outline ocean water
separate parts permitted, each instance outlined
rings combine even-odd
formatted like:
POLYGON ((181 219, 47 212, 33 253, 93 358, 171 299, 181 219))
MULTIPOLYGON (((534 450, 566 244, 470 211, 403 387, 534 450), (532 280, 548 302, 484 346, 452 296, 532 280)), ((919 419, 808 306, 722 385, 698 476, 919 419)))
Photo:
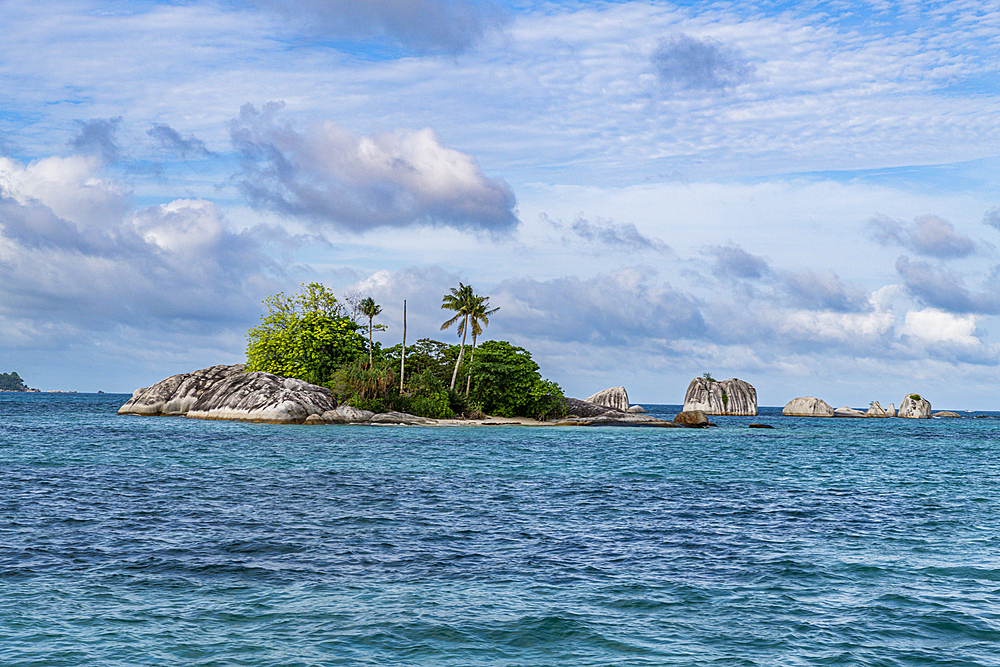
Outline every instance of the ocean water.
MULTIPOLYGON (((773 408, 754 418, 717 418, 719 429, 304 427, 115 416, 126 395, 0 394, 0 666, 248 665, 623 666, 676 665, 1000 665, 1000 415, 988 412, 953 420, 833 420, 784 418, 773 408), (750 421, 770 423, 774 430, 748 429, 750 421)), ((671 416, 677 406, 653 406, 671 416)))

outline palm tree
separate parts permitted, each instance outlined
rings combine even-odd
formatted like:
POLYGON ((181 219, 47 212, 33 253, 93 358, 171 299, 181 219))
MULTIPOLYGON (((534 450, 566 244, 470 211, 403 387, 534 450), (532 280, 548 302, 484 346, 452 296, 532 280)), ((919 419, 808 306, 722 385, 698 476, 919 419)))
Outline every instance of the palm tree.
POLYGON ((460 283, 458 288, 451 288, 450 293, 443 296, 441 308, 455 311, 456 315, 441 325, 441 330, 445 330, 459 321, 458 333, 462 338, 459 355, 454 368, 449 389, 454 390, 458 369, 464 355, 464 348, 468 325, 469 315, 475 306, 476 296, 471 286, 460 283))
POLYGON ((475 304, 468 315, 472 331, 472 347, 470 357, 470 370, 467 376, 467 384, 465 394, 468 397, 471 387, 471 365, 474 360, 477 338, 481 334, 484 327, 489 325, 489 316, 498 311, 500 307, 489 308, 489 296, 475 296, 475 304))
POLYGON ((367 297, 359 303, 358 308, 361 313, 369 319, 369 368, 373 363, 373 343, 372 338, 373 318, 381 313, 381 307, 375 303, 372 297, 367 297))

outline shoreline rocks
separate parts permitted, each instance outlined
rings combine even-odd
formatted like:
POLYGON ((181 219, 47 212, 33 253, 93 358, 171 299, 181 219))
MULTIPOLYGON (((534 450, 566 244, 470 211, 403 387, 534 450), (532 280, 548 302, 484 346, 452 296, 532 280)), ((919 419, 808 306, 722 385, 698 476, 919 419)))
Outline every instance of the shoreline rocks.
POLYGON ((716 381, 702 377, 691 380, 686 392, 683 407, 684 412, 700 410, 709 415, 732 416, 758 416, 756 389, 747 382, 734 378, 728 380, 716 381))
POLYGON ((584 401, 626 412, 628 411, 630 406, 628 396, 624 386, 619 386, 597 392, 584 400, 584 401))

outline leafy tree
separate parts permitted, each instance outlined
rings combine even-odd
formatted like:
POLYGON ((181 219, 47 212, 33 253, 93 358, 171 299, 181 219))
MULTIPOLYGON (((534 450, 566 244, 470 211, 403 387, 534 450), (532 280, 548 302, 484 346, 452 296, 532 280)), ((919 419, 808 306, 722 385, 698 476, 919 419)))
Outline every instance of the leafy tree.
POLYGON ((472 401, 478 403, 486 414, 508 417, 521 416, 544 418, 560 414, 563 409, 563 392, 557 384, 541 378, 538 365, 532 360, 529 352, 523 348, 516 347, 505 341, 488 341, 482 344, 471 368, 477 380, 470 397, 472 401))
POLYGON ((17 372, 0 374, 0 390, 7 391, 24 391, 27 389, 17 372))
POLYGON ((369 319, 368 333, 369 343, 369 365, 373 364, 373 344, 372 339, 373 321, 374 317, 380 314, 382 310, 380 305, 376 304, 372 297, 367 297, 359 303, 359 312, 369 319))
MULTIPOLYGON (((427 338, 421 338, 415 344, 406 346, 406 361, 407 377, 419 375, 428 370, 443 383, 446 391, 451 373, 459 352, 459 346, 450 344, 427 338)), ((391 360, 398 365, 402 346, 398 344, 386 349, 382 353, 384 358, 391 360)))
MULTIPOLYGON (((470 357, 470 365, 474 363, 476 347, 477 337, 482 334, 483 327, 489 325, 489 316, 497 312, 500 307, 489 308, 489 297, 476 295, 474 303, 468 315, 469 321, 472 331, 472 345, 470 357)), ((467 383, 465 395, 469 397, 472 375, 471 370, 467 374, 467 383)))
POLYGON ((292 377, 316 384, 324 384, 330 380, 337 368, 363 355, 366 346, 364 338, 358 331, 361 327, 347 315, 335 296, 320 283, 309 283, 298 295, 289 296, 279 293, 264 300, 269 312, 262 316, 262 323, 248 332, 247 371, 263 371, 284 377, 292 377))
POLYGON ((468 325, 469 315, 475 306, 476 296, 470 285, 465 285, 460 282, 458 288, 451 288, 450 293, 443 296, 441 308, 455 311, 456 315, 441 325, 442 332, 458 322, 458 334, 462 339, 457 360, 454 367, 449 388, 454 391, 459 366, 462 362, 468 325))

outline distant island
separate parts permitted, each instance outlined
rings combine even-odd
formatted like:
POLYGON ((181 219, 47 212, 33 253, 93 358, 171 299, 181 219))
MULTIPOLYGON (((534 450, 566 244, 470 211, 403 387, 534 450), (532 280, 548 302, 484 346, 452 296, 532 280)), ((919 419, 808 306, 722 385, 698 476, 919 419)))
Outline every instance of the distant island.
POLYGON ((0 374, 0 391, 7 392, 36 392, 40 390, 36 389, 31 389, 26 386, 16 371, 9 373, 4 373, 0 374))

